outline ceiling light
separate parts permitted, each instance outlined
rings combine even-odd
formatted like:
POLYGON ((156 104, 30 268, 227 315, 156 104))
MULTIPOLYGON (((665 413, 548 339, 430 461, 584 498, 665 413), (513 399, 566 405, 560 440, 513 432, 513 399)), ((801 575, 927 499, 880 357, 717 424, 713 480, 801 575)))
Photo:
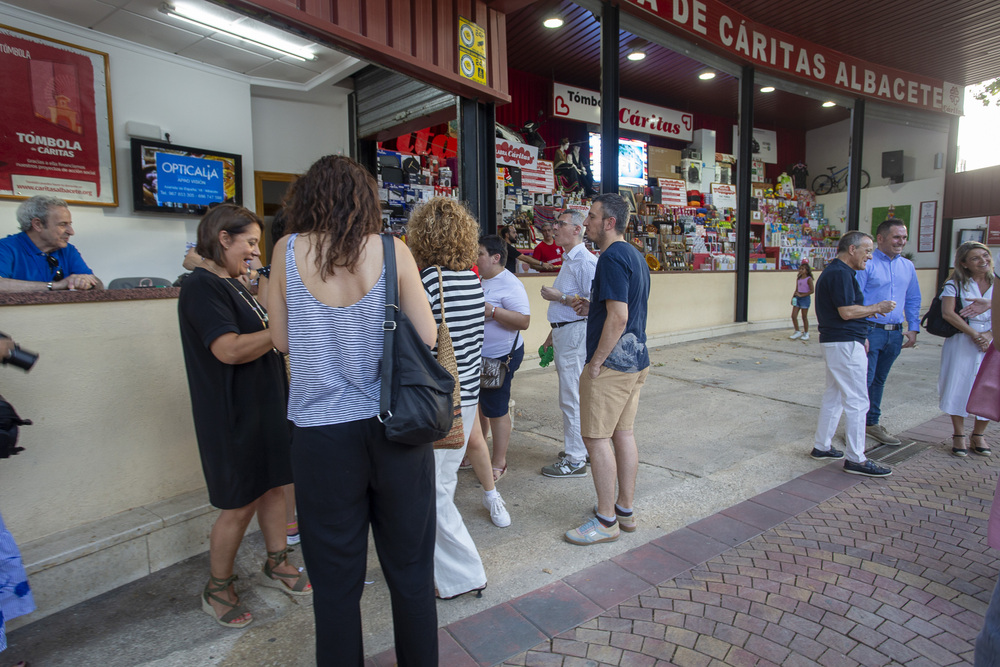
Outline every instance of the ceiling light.
POLYGON ((698 78, 702 80, 710 80, 716 78, 716 73, 713 71, 706 71, 699 74, 698 78))
POLYGON ((637 47, 633 47, 627 55, 627 59, 631 61, 639 61, 643 60, 647 56, 644 50, 637 47))
POLYGON ((159 9, 161 13, 196 25, 229 35, 236 38, 302 61, 314 60, 316 56, 308 50, 293 44, 278 40, 271 34, 240 22, 231 22, 210 13, 191 8, 179 9, 168 3, 163 3, 159 9))
POLYGON ((832 101, 827 101, 822 104, 823 107, 827 108, 836 106, 836 103, 832 101))
POLYGON ((559 15, 553 15, 543 20, 543 26, 550 29, 554 29, 564 26, 564 21, 559 15))
POLYGON ((775 87, 773 86, 765 86, 760 89, 761 94, 762 93, 770 93, 775 91, 775 87))

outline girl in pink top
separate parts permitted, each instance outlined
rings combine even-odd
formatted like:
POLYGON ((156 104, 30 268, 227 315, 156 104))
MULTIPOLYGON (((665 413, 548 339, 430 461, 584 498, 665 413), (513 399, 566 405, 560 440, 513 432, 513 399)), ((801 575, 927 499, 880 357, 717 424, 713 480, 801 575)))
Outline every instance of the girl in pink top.
POLYGON ((814 282, 811 269, 808 263, 803 261, 798 271, 796 288, 791 301, 793 306, 791 317, 795 331, 789 338, 809 341, 809 328, 807 316, 811 303, 811 295, 814 290, 814 282), (803 329, 800 332, 797 317, 801 311, 803 329))

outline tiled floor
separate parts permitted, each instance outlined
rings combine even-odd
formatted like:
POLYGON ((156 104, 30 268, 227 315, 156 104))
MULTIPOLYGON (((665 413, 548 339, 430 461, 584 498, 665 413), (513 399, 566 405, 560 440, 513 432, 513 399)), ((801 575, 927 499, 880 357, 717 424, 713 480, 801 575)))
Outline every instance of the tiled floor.
MULTIPOLYGON (((985 545, 986 522, 998 474, 993 459, 952 457, 949 453, 951 428, 948 418, 937 418, 901 436, 948 446, 936 446, 899 465, 887 480, 844 475, 835 462, 626 553, 440 630, 442 666, 472 665, 583 666, 844 665, 947 665, 968 663, 997 574, 998 556, 985 545)), ((372 665, 395 664, 391 650, 368 661, 372 665)), ((1000 429, 993 425, 987 435, 997 444, 1000 429)))

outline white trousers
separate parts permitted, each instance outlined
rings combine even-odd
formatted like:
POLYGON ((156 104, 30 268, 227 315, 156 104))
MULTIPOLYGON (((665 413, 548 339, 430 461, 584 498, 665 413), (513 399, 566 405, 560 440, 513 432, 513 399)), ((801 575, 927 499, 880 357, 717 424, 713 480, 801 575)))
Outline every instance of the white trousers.
POLYGON ((865 461, 865 419, 869 406, 867 384, 867 356, 863 342, 834 342, 820 344, 826 366, 826 387, 822 400, 814 447, 822 451, 829 450, 842 413, 846 419, 845 427, 846 459, 859 464, 865 461))
POLYGON ((465 443, 461 449, 446 450, 440 449, 434 451, 436 480, 436 513, 437 525, 434 558, 434 575, 439 597, 449 597, 484 586, 487 580, 483 564, 477 549, 454 502, 458 468, 464 456, 477 411, 477 406, 462 406, 462 413, 465 443))
POLYGON ((565 454, 577 464, 586 461, 587 452, 581 436, 580 425, 580 410, 579 381, 585 364, 586 352, 586 321, 579 321, 552 330, 554 357, 559 385, 559 405, 563 414, 564 448, 565 454))

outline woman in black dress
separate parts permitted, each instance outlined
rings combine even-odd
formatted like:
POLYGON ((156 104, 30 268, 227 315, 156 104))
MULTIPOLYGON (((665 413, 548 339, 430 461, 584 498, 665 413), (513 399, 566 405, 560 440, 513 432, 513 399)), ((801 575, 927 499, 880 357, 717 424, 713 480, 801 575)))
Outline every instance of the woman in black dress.
POLYGON ((253 212, 231 203, 213 207, 199 223, 196 252, 204 259, 185 281, 179 299, 180 328, 198 445, 211 503, 222 510, 212 529, 210 540, 211 577, 201 596, 203 610, 225 627, 245 627, 253 618, 241 605, 235 592, 233 568, 237 551, 250 519, 257 513, 268 553, 260 582, 295 596, 311 595, 308 577, 288 562, 285 541, 285 502, 282 487, 292 481, 289 453, 290 433, 286 417, 286 377, 281 356, 273 349, 265 310, 237 278, 246 271, 247 262, 258 257, 262 223, 253 212))

